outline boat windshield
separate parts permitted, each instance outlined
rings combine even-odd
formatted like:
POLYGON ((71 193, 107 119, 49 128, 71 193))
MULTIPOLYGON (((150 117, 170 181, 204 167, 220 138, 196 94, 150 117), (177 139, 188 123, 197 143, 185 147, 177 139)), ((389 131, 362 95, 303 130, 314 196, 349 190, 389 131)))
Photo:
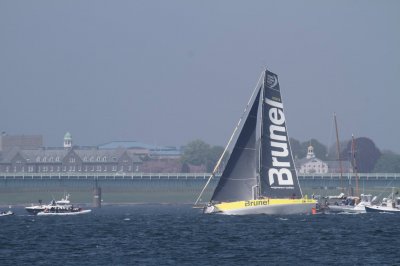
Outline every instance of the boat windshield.
POLYGON ((371 202, 372 195, 367 195, 361 194, 361 201, 366 202, 371 202))

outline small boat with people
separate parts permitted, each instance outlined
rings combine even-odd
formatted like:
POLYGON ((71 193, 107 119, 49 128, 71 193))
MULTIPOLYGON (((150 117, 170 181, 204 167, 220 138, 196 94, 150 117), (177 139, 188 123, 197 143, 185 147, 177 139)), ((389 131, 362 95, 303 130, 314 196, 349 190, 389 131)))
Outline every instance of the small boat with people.
POLYGON ((32 203, 32 206, 25 207, 25 210, 30 214, 35 215, 43 211, 47 208, 48 209, 52 207, 53 206, 59 206, 70 205, 70 203, 69 199, 70 195, 66 193, 65 193, 63 197, 59 200, 57 201, 53 199, 49 204, 42 204, 42 200, 39 200, 39 205, 33 205, 32 203))
POLYGON ((24 208, 26 209, 28 213, 35 215, 43 216, 50 215, 74 215, 88 213, 92 211, 90 210, 83 210, 82 208, 74 207, 69 200, 70 194, 66 193, 65 193, 61 200, 56 201, 53 199, 50 203, 46 205, 41 203, 41 200, 39 200, 39 205, 35 205, 24 208))
POLYGON ((380 205, 376 205, 366 206, 365 208, 367 213, 379 212, 382 213, 382 212, 389 213, 399 213, 400 215, 400 197, 394 195, 398 195, 399 194, 398 190, 395 194, 394 189, 395 188, 392 188, 392 192, 388 198, 383 198, 383 199, 380 205))
POLYGON ((328 205, 328 211, 331 213, 345 212, 348 213, 365 213, 366 211, 366 207, 369 206, 375 201, 376 197, 372 198, 372 194, 361 194, 360 197, 356 197, 352 196, 344 198, 342 200, 340 203, 336 202, 333 204, 328 205))
POLYGON ((14 215, 14 213, 10 210, 6 211, 2 211, 0 212, 0 216, 7 216, 14 215))

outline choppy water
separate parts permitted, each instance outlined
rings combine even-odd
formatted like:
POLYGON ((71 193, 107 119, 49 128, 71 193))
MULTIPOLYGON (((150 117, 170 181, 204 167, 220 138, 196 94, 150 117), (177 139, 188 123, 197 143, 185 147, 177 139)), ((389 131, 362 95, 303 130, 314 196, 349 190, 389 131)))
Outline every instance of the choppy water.
POLYGON ((16 215, 12 217, 0 217, 0 265, 296 265, 325 264, 358 265, 373 264, 386 265, 400 265, 400 215, 387 214, 331 215, 306 215, 275 217, 261 215, 249 216, 202 215, 199 210, 186 205, 138 205, 134 206, 106 206, 87 215, 55 217, 38 217, 25 215, 24 209, 15 209, 16 215))

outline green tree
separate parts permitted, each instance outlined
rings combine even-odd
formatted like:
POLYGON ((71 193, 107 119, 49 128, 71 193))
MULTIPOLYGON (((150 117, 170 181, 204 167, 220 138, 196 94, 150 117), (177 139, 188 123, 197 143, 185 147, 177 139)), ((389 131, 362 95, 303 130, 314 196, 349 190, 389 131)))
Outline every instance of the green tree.
POLYGON ((201 165, 206 164, 208 159, 207 159, 209 155, 210 145, 201 140, 197 139, 188 143, 184 148, 182 159, 182 163, 187 163, 195 165, 201 165))
MULTIPOLYGON (((188 169, 188 164, 197 165, 205 165, 206 169, 211 172, 214 168, 216 164, 223 152, 224 148, 220 146, 211 146, 203 141, 201 140, 195 140, 188 143, 183 149, 182 163, 185 165, 185 169, 188 169)), ((221 168, 224 164, 224 161, 221 165, 221 168)), ((228 156, 226 153, 225 160, 228 156)))
MULTIPOLYGON (((326 159, 330 161, 333 161, 338 160, 337 143, 335 142, 328 148, 327 155, 326 159)), ((343 154, 345 149, 346 149, 347 145, 348 144, 350 140, 343 140, 345 141, 340 141, 340 154, 343 154)))
POLYGON ((378 173, 400 173, 400 155, 394 153, 390 151, 385 151, 380 157, 376 163, 373 172, 378 173))
MULTIPOLYGON (((357 167, 357 171, 361 173, 369 173, 373 171, 378 160, 381 156, 381 152, 376 146, 374 142, 370 139, 365 137, 355 138, 355 155, 357 167)), ((349 141, 345 149, 341 155, 342 159, 346 159, 350 161, 352 160, 352 141, 349 141)))

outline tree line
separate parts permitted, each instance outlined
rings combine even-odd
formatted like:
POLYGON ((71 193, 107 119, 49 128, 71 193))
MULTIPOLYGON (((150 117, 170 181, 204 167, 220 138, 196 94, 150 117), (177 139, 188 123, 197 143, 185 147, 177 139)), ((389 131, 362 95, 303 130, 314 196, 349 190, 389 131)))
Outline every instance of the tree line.
MULTIPOLYGON (((316 157, 324 161, 334 161, 339 159, 350 161, 357 171, 361 173, 369 173, 373 172, 380 173, 400 173, 400 155, 391 151, 379 150, 371 139, 364 137, 355 138, 355 152, 352 152, 352 140, 343 141, 339 143, 340 149, 339 154, 337 150, 337 143, 327 147, 316 139, 312 139, 302 142, 294 138, 290 138, 290 145, 292 149, 293 156, 295 160, 304 158, 307 154, 308 146, 312 145, 314 149, 314 153, 316 157)), ((223 146, 213 146, 201 140, 197 139, 186 144, 183 148, 183 152, 182 161, 183 165, 191 164, 194 165, 204 165, 209 173, 213 170, 217 162, 224 150, 223 146)), ((223 163, 228 159, 229 153, 224 158, 223 163)))

